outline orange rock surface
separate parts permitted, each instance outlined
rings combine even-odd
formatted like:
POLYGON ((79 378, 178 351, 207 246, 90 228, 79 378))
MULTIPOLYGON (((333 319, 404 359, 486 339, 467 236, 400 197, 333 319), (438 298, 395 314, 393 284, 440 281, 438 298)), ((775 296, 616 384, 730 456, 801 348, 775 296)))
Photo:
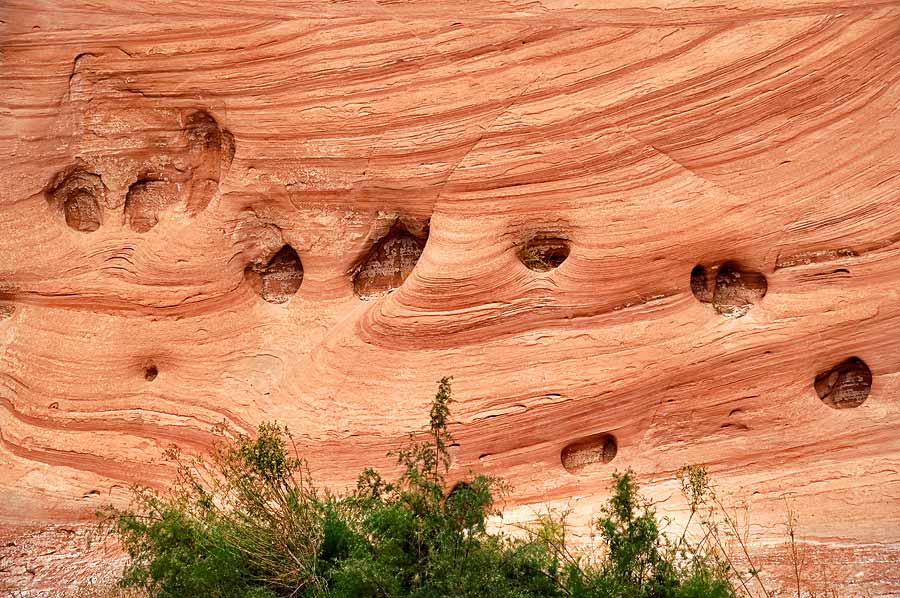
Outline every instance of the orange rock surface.
POLYGON ((391 468, 385 453, 425 423, 436 379, 454 376, 455 477, 479 471, 502 476, 513 485, 506 518, 522 518, 543 505, 572 506, 582 522, 604 503, 611 471, 632 467, 661 511, 684 520, 675 472, 685 463, 706 463, 722 494, 749 502, 752 540, 775 584, 788 580, 782 546, 787 503, 800 515, 800 535, 818 579, 820 569, 849 593, 900 594, 900 3, 871 0, 473 0, 465 2, 380 0, 338 2, 9 0, 0 7, 0 524, 0 580, 12 589, 50 587, 86 561, 22 547, 44 532, 57 550, 58 526, 88 521, 98 505, 126 500, 131 482, 164 485, 173 473, 161 454, 171 444, 202 452, 220 421, 245 431, 272 418, 290 425, 318 481, 341 489, 366 465, 391 468))

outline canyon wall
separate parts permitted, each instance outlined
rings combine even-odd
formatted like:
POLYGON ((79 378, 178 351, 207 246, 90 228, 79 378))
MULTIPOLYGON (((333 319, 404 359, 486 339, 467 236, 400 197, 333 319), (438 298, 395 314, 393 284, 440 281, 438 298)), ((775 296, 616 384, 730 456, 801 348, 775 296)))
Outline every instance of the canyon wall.
POLYGON ((366 465, 392 469, 386 453, 424 425, 438 378, 453 375, 454 478, 478 471, 502 476, 513 485, 504 518, 518 521, 545 506, 569 506, 582 524, 603 505, 611 472, 632 467, 661 512, 685 520, 675 472, 686 463, 706 464, 719 488, 751 522, 749 537, 774 585, 789 579, 782 549, 788 506, 797 511, 811 576, 831 578, 845 593, 900 594, 900 3, 871 0, 589 0, 265 2, 259 0, 126 2, 8 0, 0 9, 0 499, 1 577, 10 589, 50 587, 91 563, 64 541, 104 503, 123 503, 133 482, 163 487, 173 473, 162 452, 174 444, 191 453, 205 450, 220 422, 244 431, 273 418, 289 425, 317 480, 340 490, 366 465))

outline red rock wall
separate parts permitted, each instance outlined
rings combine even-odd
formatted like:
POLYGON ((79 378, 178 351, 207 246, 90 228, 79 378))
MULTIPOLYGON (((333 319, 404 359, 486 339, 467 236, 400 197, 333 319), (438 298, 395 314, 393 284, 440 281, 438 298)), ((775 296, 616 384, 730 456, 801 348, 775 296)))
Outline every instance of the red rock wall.
POLYGON ((610 472, 631 466, 665 511, 682 517, 674 472, 685 463, 706 463, 723 493, 750 500, 754 543, 778 555, 787 496, 801 515, 801 535, 840 580, 877 593, 900 590, 900 344, 900 5, 869 0, 756 0, 726 4, 688 0, 402 2, 99 2, 13 0, 0 7, 0 520, 7 530, 86 519, 103 502, 123 500, 130 482, 165 483, 172 471, 160 455, 173 442, 190 451, 206 448, 216 422, 247 429, 268 418, 290 424, 318 480, 341 488, 365 465, 390 466, 383 454, 424 423, 437 378, 454 376, 455 476, 474 471, 502 475, 514 485, 508 517, 526 516, 530 506, 572 504, 583 519, 603 503, 610 472), (521 260, 533 239, 553 241, 552 269, 526 267, 521 260), (870 381, 855 370, 828 371, 852 356, 867 364, 870 381))

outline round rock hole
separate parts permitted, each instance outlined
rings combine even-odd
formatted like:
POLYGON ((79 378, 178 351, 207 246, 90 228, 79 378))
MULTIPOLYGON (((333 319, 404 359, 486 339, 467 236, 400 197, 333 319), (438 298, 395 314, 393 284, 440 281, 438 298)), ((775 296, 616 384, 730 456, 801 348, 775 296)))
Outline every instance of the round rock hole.
POLYGON ((565 469, 571 473, 576 474, 592 466, 606 464, 612 461, 617 453, 617 442, 614 435, 603 433, 586 437, 569 444, 561 452, 561 462, 565 469))
POLYGON ((144 368, 144 376, 146 380, 151 382, 157 378, 158 374, 158 369, 156 365, 151 364, 144 368))
POLYGON ((298 254, 290 245, 285 245, 263 266, 253 264, 247 268, 246 275, 251 277, 254 286, 261 297, 267 302, 277 304, 286 303, 300 288, 304 274, 303 267, 298 254))
POLYGON ((853 408, 861 406, 870 393, 872 382, 872 373, 868 366, 860 359, 856 357, 851 357, 828 370, 817 375, 814 382, 815 389, 820 399, 827 405, 836 409, 853 408))
POLYGON ((104 187, 99 176, 79 166, 71 169, 67 172, 57 175, 57 182, 53 184, 47 193, 47 197, 50 202, 62 209, 66 223, 71 228, 80 232, 92 232, 98 230, 102 222, 102 211, 100 206, 104 196, 104 187))
POLYGON ((744 268, 733 262, 726 262, 709 268, 702 265, 695 266, 692 270, 690 278, 691 291, 699 302, 709 304, 723 317, 737 318, 746 315, 752 306, 764 297, 767 291, 767 279, 762 273, 744 268))
POLYGON ((352 278, 355 294, 362 299, 373 299, 384 295, 400 287, 413 270, 427 243, 427 228, 423 236, 413 235, 399 220, 385 236, 376 242, 368 253, 359 263, 352 278))
POLYGON ((556 269, 569 257, 570 248, 569 241, 561 237, 545 235, 536 235, 521 246, 518 252, 519 260, 530 270, 538 272, 546 272, 556 269))

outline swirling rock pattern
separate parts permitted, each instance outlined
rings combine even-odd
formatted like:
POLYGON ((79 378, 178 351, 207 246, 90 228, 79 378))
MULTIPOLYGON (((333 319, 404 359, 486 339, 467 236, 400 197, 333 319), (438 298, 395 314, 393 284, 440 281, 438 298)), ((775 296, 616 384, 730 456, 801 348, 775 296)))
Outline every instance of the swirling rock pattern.
MULTIPOLYGON (((671 0, 474 0, 465 6, 435 1, 156 3, 147 12, 127 2, 8 2, 0 16, 0 405, 0 524, 4 538, 41 538, 44 526, 85 521, 100 503, 125 500, 130 482, 164 485, 173 473, 161 454, 170 444, 201 452, 222 420, 245 431, 266 418, 289 424, 317 479, 338 489, 348 485, 363 466, 391 467, 384 454, 425 423, 436 379, 454 375, 454 476, 476 471, 504 476, 513 486, 506 518, 527 517, 533 505, 572 505, 575 521, 587 521, 605 498, 612 469, 634 468, 660 510, 684 521, 675 473, 684 463, 706 463, 722 494, 750 500, 753 544, 769 551, 763 572, 777 583, 789 573, 780 546, 787 498, 802 516, 800 532, 813 562, 862 592, 900 592, 900 507, 900 201, 900 5, 872 0, 671 0), (429 224, 426 247, 399 288, 366 302, 353 291, 356 267, 397 222, 429 224), (730 262, 766 278, 764 295, 723 280, 742 316, 724 317, 693 296, 691 270, 730 262), (834 409, 818 398, 816 377, 855 355, 872 371, 867 398, 855 408, 834 409), (600 433, 616 437, 616 457, 571 474, 563 465, 564 448, 600 433), (534 273, 519 258, 521 244, 539 233, 568 241, 568 255, 558 268, 534 273), (284 246, 298 257, 276 261, 272 303, 261 292, 265 269, 284 246)), ((78 573, 31 551, 15 552, 16 571, 0 578, 16 587, 44 587, 78 573)))

